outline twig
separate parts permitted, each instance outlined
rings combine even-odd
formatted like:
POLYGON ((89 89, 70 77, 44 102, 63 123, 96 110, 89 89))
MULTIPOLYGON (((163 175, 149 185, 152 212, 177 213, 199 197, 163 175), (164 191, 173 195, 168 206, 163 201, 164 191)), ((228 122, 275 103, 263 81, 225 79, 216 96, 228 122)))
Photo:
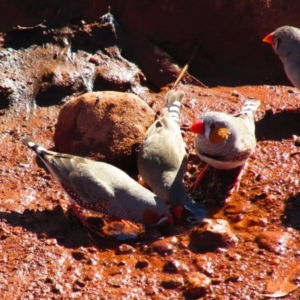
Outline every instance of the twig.
MULTIPOLYGON (((198 50, 200 46, 200 42, 199 42, 195 49, 188 60, 188 61, 184 67, 183 68, 177 79, 174 84, 172 88, 173 89, 174 89, 185 74, 186 73, 189 66, 191 62, 198 50)), ((197 79, 202 86, 202 87, 209 88, 199 80, 197 79)))
POLYGON ((12 28, 12 30, 29 30, 39 28, 47 28, 47 26, 43 24, 47 21, 45 20, 42 21, 42 22, 36 25, 29 27, 25 27, 18 25, 17 26, 12 28))

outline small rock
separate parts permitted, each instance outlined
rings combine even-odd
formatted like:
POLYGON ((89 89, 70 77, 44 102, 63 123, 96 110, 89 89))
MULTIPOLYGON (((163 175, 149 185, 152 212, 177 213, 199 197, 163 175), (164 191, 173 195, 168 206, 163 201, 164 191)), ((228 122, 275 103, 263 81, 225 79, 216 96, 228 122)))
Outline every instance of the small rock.
POLYGON ((255 241, 260 248, 265 249, 271 252, 273 252, 277 254, 282 254, 286 253, 288 245, 288 244, 292 238, 290 234, 285 232, 275 231, 264 231, 266 232, 261 232, 257 237, 256 235, 255 241))
POLYGON ((237 274, 233 274, 231 275, 223 281, 227 282, 238 282, 242 280, 241 276, 237 274))
POLYGON ((75 284, 79 286, 79 287, 83 287, 87 284, 86 283, 78 279, 76 279, 74 283, 75 284))
POLYGON ((148 267, 149 267, 149 262, 146 260, 141 260, 137 262, 135 266, 135 268, 140 269, 144 269, 148 267))
POLYGON ((238 241, 237 237, 233 234, 227 221, 220 219, 204 219, 198 227, 192 230, 190 234, 190 242, 192 246, 196 248, 200 251, 213 251, 218 248, 223 247, 234 246, 238 241))
POLYGON ((135 250, 132 246, 125 244, 121 244, 116 251, 116 254, 130 254, 135 252, 135 250))
POLYGON ((294 142, 294 144, 296 147, 300 147, 300 137, 297 137, 294 142))
POLYGON ((191 273, 187 273, 186 280, 186 285, 185 289, 184 294, 187 297, 194 298, 192 299, 197 298, 205 296, 208 291, 208 290, 211 285, 211 279, 203 274, 196 272, 189 272, 191 273))
POLYGON ((57 244, 57 240, 55 239, 49 239, 45 241, 45 245, 52 246, 58 245, 57 244))
POLYGON ((153 253, 153 252, 158 254, 162 256, 166 256, 170 255, 174 253, 174 249, 172 245, 163 240, 158 240, 154 242, 149 246, 148 251, 149 253, 153 253))
POLYGON ((164 264, 163 269, 163 271, 167 273, 176 273, 178 272, 178 268, 179 262, 175 260, 169 260, 164 264))
POLYGON ((54 280, 52 278, 48 277, 45 279, 45 283, 52 283, 50 284, 54 283, 54 280))
POLYGON ((200 272, 203 273, 208 276, 213 276, 214 272, 212 265, 212 263, 205 258, 203 256, 195 261, 195 265, 200 272))
POLYGON ((235 97, 239 97, 241 95, 235 90, 233 90, 231 94, 231 95, 235 97))
POLYGON ((88 258, 86 262, 87 265, 96 265, 97 264, 96 260, 92 258, 88 258))
POLYGON ((52 292, 54 293, 61 294, 63 289, 61 285, 57 284, 55 284, 52 288, 52 292))
POLYGON ((166 289, 175 289, 184 285, 184 280, 182 276, 180 275, 173 275, 172 277, 164 279, 161 283, 161 286, 166 289))
POLYGON ((20 226, 15 226, 14 228, 13 226, 12 233, 12 234, 17 235, 22 233, 23 231, 22 227, 20 226))
POLYGON ((79 261, 80 260, 86 259, 86 257, 84 253, 79 251, 73 251, 72 254, 72 256, 74 259, 79 261))
POLYGON ((264 180, 265 180, 266 177, 265 176, 261 174, 257 174, 256 178, 255 179, 255 180, 260 182, 264 180))
POLYGON ((252 216, 254 217, 248 218, 248 226, 256 226, 265 228, 266 227, 268 223, 268 219, 267 218, 252 216))
POLYGON ((116 265, 121 266, 125 266, 126 265, 126 261, 123 260, 121 261, 116 265))
POLYGON ((186 272, 190 270, 189 269, 185 264, 178 260, 172 259, 168 259, 170 260, 167 260, 163 267, 163 271, 167 273, 168 273, 186 272))
POLYGON ((47 238, 47 233, 43 232, 41 232, 38 237, 40 240, 45 241, 47 238))

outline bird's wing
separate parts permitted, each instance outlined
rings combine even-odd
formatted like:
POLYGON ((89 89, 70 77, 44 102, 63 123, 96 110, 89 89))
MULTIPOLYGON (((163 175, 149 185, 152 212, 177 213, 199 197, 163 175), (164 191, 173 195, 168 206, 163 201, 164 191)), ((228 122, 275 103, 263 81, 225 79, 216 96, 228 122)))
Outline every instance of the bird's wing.
POLYGON ((110 182, 105 175, 105 165, 101 163, 93 163, 93 166, 90 166, 88 162, 84 162, 78 164, 76 168, 69 175, 69 181, 72 186, 73 190, 83 199, 88 202, 99 203, 103 202, 104 203, 110 201, 115 195, 114 190, 110 182))

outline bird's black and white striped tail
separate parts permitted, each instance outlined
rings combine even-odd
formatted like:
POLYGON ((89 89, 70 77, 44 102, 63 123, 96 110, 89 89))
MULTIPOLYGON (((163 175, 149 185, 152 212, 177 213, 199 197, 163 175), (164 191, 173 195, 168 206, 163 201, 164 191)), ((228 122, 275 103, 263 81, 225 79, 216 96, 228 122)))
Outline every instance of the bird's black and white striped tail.
POLYGON ((169 114, 172 118, 172 119, 178 123, 179 123, 179 115, 181 104, 181 102, 184 96, 184 92, 179 90, 180 91, 170 90, 166 95, 165 97, 166 101, 166 106, 168 109, 169 114))
POLYGON ((26 137, 21 140, 23 144, 30 148, 39 155, 42 156, 44 152, 48 151, 43 147, 34 142, 31 138, 27 137, 26 137))
POLYGON ((260 100, 250 98, 246 100, 240 112, 240 114, 249 114, 249 113, 253 115, 253 117, 255 113, 260 104, 260 100))

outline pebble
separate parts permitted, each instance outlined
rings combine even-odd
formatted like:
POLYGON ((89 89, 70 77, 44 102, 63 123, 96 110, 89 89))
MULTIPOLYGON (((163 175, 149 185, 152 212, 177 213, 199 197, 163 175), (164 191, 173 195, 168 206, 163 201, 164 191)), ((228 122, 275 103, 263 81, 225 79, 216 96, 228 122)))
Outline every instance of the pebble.
POLYGON ((268 219, 267 218, 252 216, 254 217, 248 218, 248 225, 251 226, 256 226, 263 227, 263 228, 267 226, 268 222, 268 219))
POLYGON ((261 232, 257 237, 256 235, 255 241, 260 248, 265 249, 271 252, 273 252, 277 254, 282 254, 286 253, 288 249, 288 245, 292 237, 289 233, 277 231, 264 231, 266 232, 261 232))
POLYGON ((116 251, 116 254, 130 254, 135 252, 135 250, 132 246, 125 244, 121 244, 116 251))
POLYGON ((186 272, 190 271, 189 270, 188 266, 181 262, 181 261, 173 259, 168 259, 164 265, 163 267, 163 271, 167 273, 175 273, 182 272, 180 273, 186 272))
POLYGON ((241 95, 235 90, 233 90, 231 94, 231 95, 235 97, 239 97, 241 95))
POLYGON ((149 264, 148 260, 140 260, 136 263, 135 268, 140 269, 144 269, 148 267, 149 267, 150 264, 149 264))
POLYGON ((193 298, 197 298, 204 297, 208 291, 210 286, 211 286, 211 279, 203 274, 201 273, 195 272, 191 272, 186 274, 186 284, 184 294, 186 297, 193 298))
POLYGON ((52 288, 52 292, 59 294, 62 293, 63 288, 62 287, 61 285, 57 284, 55 284, 52 288))
POLYGON ((227 221, 222 219, 204 219, 197 228, 193 229, 190 234, 190 239, 191 245, 200 251, 213 251, 220 247, 224 247, 233 246, 237 244, 238 240, 231 230, 229 225, 227 221))
POLYGON ((149 246, 148 251, 149 253, 153 253, 153 252, 158 254, 162 256, 166 256, 170 255, 174 253, 174 249, 172 245, 163 240, 158 240, 156 241, 155 241, 149 246))
POLYGON ((212 262, 209 261, 208 262, 206 258, 202 257, 203 258, 199 258, 195 263, 195 265, 199 271, 206 274, 207 275, 212 276, 214 273, 212 266, 212 262))
POLYGON ((57 244, 57 240, 55 239, 49 239, 45 241, 45 245, 52 246, 58 245, 57 244))
POLYGON ((78 251, 73 251, 71 254, 74 259, 79 261, 80 260, 86 259, 86 255, 82 252, 78 251))
POLYGON ((168 261, 164 264, 163 269, 163 271, 167 273, 177 273, 178 271, 179 262, 175 260, 166 260, 168 261))
POLYGON ((296 147, 300 147, 300 137, 297 136, 295 140, 294 139, 294 144, 296 147))
POLYGON ((161 286, 166 289, 175 289, 180 287, 184 285, 184 278, 180 275, 172 275, 172 277, 166 278, 161 282, 161 286))
POLYGON ((45 283, 52 283, 50 284, 54 283, 54 282, 53 278, 49 277, 48 277, 45 279, 45 283))

